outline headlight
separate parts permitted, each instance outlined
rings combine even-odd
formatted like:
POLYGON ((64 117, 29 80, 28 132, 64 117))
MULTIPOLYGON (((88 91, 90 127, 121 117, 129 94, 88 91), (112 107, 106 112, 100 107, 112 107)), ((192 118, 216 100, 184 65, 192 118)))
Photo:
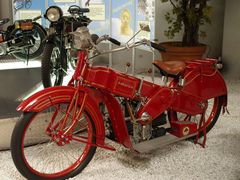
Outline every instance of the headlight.
POLYGON ((51 22, 55 22, 57 21, 62 17, 63 13, 61 9, 62 8, 60 8, 56 6, 52 6, 48 8, 46 12, 45 17, 51 22))

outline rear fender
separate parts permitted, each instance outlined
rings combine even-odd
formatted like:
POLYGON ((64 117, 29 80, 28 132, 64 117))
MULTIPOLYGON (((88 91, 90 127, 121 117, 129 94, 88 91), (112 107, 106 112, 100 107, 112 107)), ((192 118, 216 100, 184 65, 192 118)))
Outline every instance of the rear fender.
MULTIPOLYGON (((38 92, 30 97, 24 101, 17 107, 17 111, 28 112, 39 112, 45 109, 50 106, 54 105, 58 103, 70 102, 76 90, 75 88, 66 86, 59 86, 57 87, 50 87, 38 92)), ((88 95, 86 101, 85 107, 88 112, 91 116, 93 120, 96 127, 97 146, 104 147, 106 148, 106 146, 104 142, 105 138, 105 129, 102 116, 99 110, 98 104, 101 100, 101 95, 96 91, 83 86, 79 89, 81 94, 87 93, 88 95)), ((81 102, 81 97, 79 102, 80 104, 81 102)))
POLYGON ((228 94, 228 92, 226 84, 224 79, 220 72, 216 70, 215 73, 211 74, 212 75, 199 74, 193 75, 193 77, 192 82, 185 86, 184 87, 182 91, 187 94, 191 94, 204 100, 206 100, 217 97, 223 97, 223 102, 222 106, 225 107, 227 106, 228 94))
POLYGON ((200 65, 196 68, 192 68, 194 69, 187 71, 183 78, 184 78, 185 83, 182 89, 182 91, 188 94, 199 97, 205 100, 213 98, 227 95, 227 89, 226 84, 222 76, 219 71, 211 66, 209 67, 205 67, 204 65, 200 65))
POLYGON ((35 22, 33 22, 34 27, 35 26, 38 26, 42 31, 45 35, 47 35, 47 31, 39 24, 35 22))

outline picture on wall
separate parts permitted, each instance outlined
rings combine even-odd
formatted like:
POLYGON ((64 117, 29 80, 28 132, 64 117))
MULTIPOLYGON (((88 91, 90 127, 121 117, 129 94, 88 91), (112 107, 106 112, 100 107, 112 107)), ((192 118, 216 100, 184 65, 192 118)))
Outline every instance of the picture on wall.
POLYGON ((149 21, 153 21, 155 17, 155 0, 138 0, 138 6, 137 4, 138 8, 137 6, 138 11, 138 15, 143 16, 145 16, 149 21))
MULTIPOLYGON (((14 3, 18 3, 20 9, 19 9, 15 12, 17 13, 13 12, 13 18, 14 20, 25 19, 32 19, 40 15, 45 13, 46 9, 46 5, 44 0, 38 1, 40 0, 28 0, 24 1, 20 0, 14 0, 13 3, 13 8, 17 8, 15 6, 16 4, 14 3)), ((46 22, 44 18, 42 18, 37 21, 37 22, 45 27, 46 26, 46 22)))
POLYGON ((154 23, 155 15, 155 0, 137 0, 137 4, 136 6, 137 8, 136 23, 137 21, 136 26, 137 26, 136 29, 138 30, 140 29, 139 24, 142 23, 149 25, 151 32, 142 32, 136 37, 139 39, 143 38, 150 39, 155 39, 155 21, 154 23))
MULTIPOLYGON (((19 10, 18 14, 19 12, 19 19, 32 19, 36 17, 41 15, 41 13, 42 15, 41 10, 19 10)), ((37 24, 38 22, 41 26, 42 24, 42 22, 40 18, 38 21, 37 19, 37 24)))
POLYGON ((18 10, 23 9, 27 9, 31 8, 32 4, 32 0, 23 0, 25 1, 21 0, 13 0, 13 4, 14 14, 16 14, 18 10))
POLYGON ((90 30, 90 32, 96 34, 100 36, 107 34, 108 36, 110 33, 110 12, 110 1, 112 0, 91 0, 89 4, 89 6, 85 6, 87 1, 89 0, 82 0, 80 4, 81 7, 86 7, 90 9, 90 12, 85 14, 87 15, 86 16, 90 18, 92 21, 88 27, 90 30))
POLYGON ((134 0, 123 0, 119 1, 112 1, 112 36, 122 42, 127 42, 133 35, 135 30, 134 25, 134 20, 135 22, 134 16, 135 18, 134 8, 134 4, 135 6, 134 0))
POLYGON ((48 7, 53 6, 57 6, 61 8, 64 14, 64 15, 68 15, 68 13, 69 15, 68 10, 71 5, 79 5, 79 0, 48 0, 48 7))
POLYGON ((76 0, 54 0, 55 3, 72 3, 76 2, 76 0))
POLYGON ((106 12, 105 4, 90 4, 89 7, 90 11, 87 15, 91 20, 96 21, 104 21, 105 19, 105 10, 106 12))

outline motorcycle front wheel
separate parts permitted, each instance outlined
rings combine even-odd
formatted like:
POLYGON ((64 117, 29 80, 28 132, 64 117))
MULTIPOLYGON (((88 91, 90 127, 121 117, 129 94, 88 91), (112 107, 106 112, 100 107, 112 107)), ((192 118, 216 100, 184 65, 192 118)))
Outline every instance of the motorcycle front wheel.
POLYGON ((42 58, 41 65, 41 71, 42 81, 44 88, 62 85, 64 76, 65 76, 67 69, 67 57, 66 50, 59 45, 56 45, 50 42, 47 42, 45 45, 42 58))
MULTIPOLYGON (((29 47, 23 48, 17 52, 10 53, 15 57, 15 58, 23 60, 30 59, 35 59, 40 56, 43 52, 43 46, 44 48, 43 40, 44 40, 46 36, 46 32, 41 28, 39 24, 34 23, 33 26, 32 32, 27 35, 29 40, 30 41, 34 44, 33 45, 29 47)), ((26 38, 24 33, 19 29, 14 29, 9 33, 10 37, 19 37, 26 38)), ((22 48, 20 47, 15 47, 18 48, 22 48)))
MULTIPOLYGON (((202 115, 192 116, 189 115, 184 113, 178 112, 171 110, 168 113, 169 117, 171 121, 186 121, 195 122, 197 125, 197 130, 200 136, 198 137, 202 137, 204 134, 203 132, 205 127, 206 127, 206 134, 207 133, 211 130, 217 121, 219 117, 221 111, 222 103, 222 97, 216 97, 207 100, 207 107, 205 115, 205 126, 204 128, 202 124, 202 126, 200 126, 200 121, 202 117, 202 115)), ((196 137, 191 138, 192 139, 196 137)))
MULTIPOLYGON (((50 107, 41 112, 36 113, 32 112, 24 113, 14 128, 11 140, 11 152, 14 163, 18 170, 25 178, 38 180, 43 179, 50 179, 61 180, 73 177, 79 174, 89 163, 94 155, 97 147, 92 145, 96 143, 96 130, 91 116, 86 110, 84 112, 71 132, 64 137, 60 135, 61 131, 59 129, 66 113, 66 110, 69 104, 58 104, 50 107)), ((66 128, 70 125, 72 114, 70 113, 68 122, 66 128)))
POLYGON ((75 70, 77 65, 78 59, 78 51, 74 50, 68 50, 67 53, 68 62, 70 63, 72 69, 75 70))

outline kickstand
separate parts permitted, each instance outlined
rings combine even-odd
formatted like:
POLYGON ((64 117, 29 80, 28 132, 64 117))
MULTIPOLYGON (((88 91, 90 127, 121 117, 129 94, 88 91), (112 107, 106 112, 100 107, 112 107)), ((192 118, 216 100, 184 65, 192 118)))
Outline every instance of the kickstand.
POLYGON ((29 59, 29 55, 30 49, 28 46, 27 51, 27 58, 26 56, 27 63, 27 67, 28 65, 29 59))
POLYGON ((199 128, 201 128, 203 124, 203 129, 201 131, 200 130, 196 136, 196 138, 194 142, 195 144, 199 144, 201 147, 205 148, 207 138, 206 133, 206 126, 205 117, 205 113, 203 113, 200 121, 199 128), (201 142, 199 142, 201 132, 202 134, 203 132, 203 141, 201 142))

